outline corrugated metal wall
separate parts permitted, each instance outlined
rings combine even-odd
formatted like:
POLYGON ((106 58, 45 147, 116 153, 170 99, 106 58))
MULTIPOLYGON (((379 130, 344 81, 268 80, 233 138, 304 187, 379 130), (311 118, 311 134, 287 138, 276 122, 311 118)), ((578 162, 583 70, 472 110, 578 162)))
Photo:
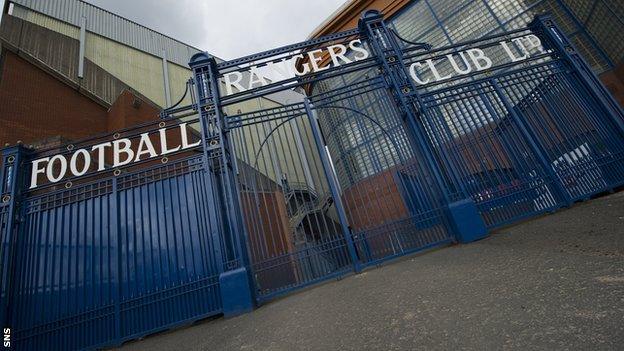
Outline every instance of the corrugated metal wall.
POLYGON ((20 51, 20 55, 30 60, 35 60, 39 66, 44 66, 46 70, 55 72, 59 78, 87 91, 98 99, 105 105, 111 105, 123 90, 129 87, 117 78, 89 60, 85 59, 84 79, 78 79, 78 72, 79 42, 67 36, 20 19, 12 16, 5 16, 0 27, 0 37, 4 42, 20 51))
MULTIPOLYGON (((85 57, 87 58, 114 76, 119 78, 125 83, 157 104, 162 107, 166 107, 164 84, 162 59, 144 53, 140 51, 127 46, 91 33, 86 34, 85 57)), ((184 86, 185 81, 191 76, 190 70, 187 70, 188 74, 184 80, 172 82, 169 84, 175 86, 179 85, 184 86)))
POLYGON ((169 60, 183 66, 187 65, 191 56, 200 51, 199 49, 192 47, 122 17, 90 4, 77 0, 12 0, 12 2, 78 27, 80 27, 80 20, 82 16, 87 17, 86 30, 100 35, 107 38, 141 50, 158 57, 162 57, 162 50, 165 49, 169 60))

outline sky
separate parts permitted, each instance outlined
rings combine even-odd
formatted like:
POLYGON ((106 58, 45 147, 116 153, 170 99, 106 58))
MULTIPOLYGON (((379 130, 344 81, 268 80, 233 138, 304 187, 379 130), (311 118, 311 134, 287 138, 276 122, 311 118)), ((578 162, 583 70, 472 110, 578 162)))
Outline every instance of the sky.
POLYGON ((305 40, 311 32, 345 2, 345 0, 86 0, 86 1, 127 18, 226 60, 305 40))

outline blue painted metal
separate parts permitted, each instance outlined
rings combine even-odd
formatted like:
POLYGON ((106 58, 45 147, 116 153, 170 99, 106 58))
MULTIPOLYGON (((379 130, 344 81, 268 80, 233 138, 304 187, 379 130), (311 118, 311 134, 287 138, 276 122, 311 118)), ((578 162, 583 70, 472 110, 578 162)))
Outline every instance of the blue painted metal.
POLYGON ((581 56, 575 46, 571 43, 557 26, 551 17, 546 15, 536 17, 530 25, 538 30, 548 39, 547 43, 554 47, 557 51, 574 69, 576 73, 587 86, 594 98, 598 99, 603 108, 607 110, 608 115, 624 137, 624 112, 618 102, 616 102, 607 89, 590 67, 586 60, 581 56))
MULTIPOLYGON (((175 325, 220 313, 219 275, 215 252, 215 244, 209 234, 215 224, 209 222, 208 208, 213 200, 206 196, 207 183, 203 175, 201 159, 193 155, 169 155, 176 161, 149 167, 142 166, 118 175, 97 173, 96 179, 76 179, 65 187, 42 187, 40 191, 26 193, 27 183, 18 186, 16 168, 28 172, 28 161, 57 151, 43 150, 27 153, 21 168, 8 167, 9 162, 3 162, 4 185, 11 172, 11 186, 2 188, 2 193, 15 189, 24 193, 16 221, 9 221, 8 206, 1 206, 2 235, 5 239, 6 229, 12 223, 19 235, 12 254, 15 276, 11 290, 9 324, 13 329, 13 340, 18 349, 31 350, 51 349, 51 345, 65 350, 117 345, 124 341, 169 328, 175 325)), ((2 157, 9 158, 12 154, 5 149, 2 157)), ((89 145, 89 140, 75 145, 89 145)), ((12 266, 2 263, 3 270, 12 266)), ((127 135, 135 134, 133 129, 127 135)))
POLYGON ((28 152, 20 147, 3 150, 0 191, 0 250, 3 325, 10 325, 20 350, 42 350, 54 345, 70 350, 109 346, 222 312, 227 316, 250 310, 255 304, 324 280, 340 277, 400 256, 453 242, 471 242, 487 235, 487 230, 543 213, 624 185, 624 113, 550 18, 537 18, 530 27, 433 48, 412 39, 401 40, 375 12, 364 15, 358 29, 291 45, 217 64, 207 53, 193 56, 192 105, 164 110, 160 120, 55 148, 28 152), (45 183, 30 191, 23 180, 31 160, 72 151, 121 137, 137 140, 141 134, 162 128, 171 133, 183 120, 194 128, 190 137, 201 144, 192 150, 174 152, 159 160, 147 159, 114 171, 93 169, 87 175, 67 178, 67 184, 45 183), (229 71, 249 72, 250 66, 288 59, 307 50, 364 38, 369 58, 223 96, 218 80, 229 71), (500 42, 530 34, 539 36, 547 50, 521 63, 497 63, 487 72, 476 72, 444 81, 417 86, 408 73, 409 65, 429 59, 437 60, 466 47, 492 48, 500 42), (307 88, 307 98, 280 106, 264 106, 256 98, 296 87, 307 88), (242 102, 257 103, 257 108, 242 111, 242 102))
POLYGON ((342 202, 336 178, 332 170, 332 166, 326 151, 326 145, 322 137, 320 127, 317 119, 315 116, 307 98, 304 102, 308 119, 321 162, 336 208, 341 226, 347 245, 348 250, 352 260, 355 272, 359 272, 361 269, 360 262, 353 240, 352 233, 349 227, 348 222, 343 203, 342 202))
POLYGON ((25 161, 28 150, 21 145, 2 149, 2 169, 0 181, 0 262, 0 295, 1 299, 0 306, 0 322, 3 327, 14 328, 13 317, 15 313, 13 306, 15 301, 14 285, 20 281, 16 277, 20 272, 15 268, 16 243, 20 235, 18 223, 21 219, 21 210, 24 190, 23 186, 26 170, 25 161))
POLYGON ((237 269, 232 270, 222 273, 219 277, 220 295, 221 293, 223 308, 224 317, 232 317, 253 310, 255 303, 253 295, 253 285, 249 279, 249 275, 245 266, 237 269))
POLYGON ((463 199, 449 204, 449 217, 451 218, 451 222, 455 227, 456 237, 460 243, 468 243, 482 239, 488 235, 488 231, 484 222, 480 215, 478 210, 473 200, 471 199, 463 199))
MULTIPOLYGON (((193 56, 189 64, 194 73, 194 80, 196 88, 197 108, 203 137, 205 171, 212 175, 217 184, 219 204, 223 224, 220 229, 227 248, 225 252, 226 263, 221 276, 226 282, 231 280, 236 282, 235 286, 241 287, 239 281, 241 272, 245 273, 248 281, 244 286, 250 289, 247 293, 255 299, 255 292, 252 281, 252 273, 245 268, 250 266, 250 262, 247 244, 247 235, 243 224, 238 185, 235 178, 236 170, 236 158, 233 154, 232 146, 226 126, 227 122, 222 111, 219 88, 217 65, 216 60, 207 53, 201 53, 193 56), (206 145, 206 135, 212 138, 210 144, 206 145), (231 274, 227 273, 228 269, 237 271, 231 274)), ((247 302, 243 300, 238 304, 228 306, 227 314, 235 313, 246 308, 247 302)), ((221 293, 232 293, 228 289, 224 288, 221 293)), ((226 302, 226 296, 222 295, 222 300, 226 302)))

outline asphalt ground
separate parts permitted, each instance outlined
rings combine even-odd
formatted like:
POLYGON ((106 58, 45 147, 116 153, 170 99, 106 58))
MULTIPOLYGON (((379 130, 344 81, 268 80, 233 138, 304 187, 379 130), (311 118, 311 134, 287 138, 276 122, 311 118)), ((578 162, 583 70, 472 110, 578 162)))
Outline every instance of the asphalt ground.
POLYGON ((409 257, 336 281, 331 281, 268 303, 250 313, 233 318, 208 320, 125 344, 120 350, 324 350, 624 350, 624 191, 573 206, 564 210, 497 231, 487 238, 472 244, 451 246, 409 257))

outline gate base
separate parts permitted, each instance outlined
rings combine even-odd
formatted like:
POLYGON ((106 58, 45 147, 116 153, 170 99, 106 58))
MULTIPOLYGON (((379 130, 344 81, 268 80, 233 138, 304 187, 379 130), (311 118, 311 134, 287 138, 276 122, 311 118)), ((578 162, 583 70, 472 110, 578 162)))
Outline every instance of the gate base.
POLYGON ((252 311, 254 307, 254 304, 252 294, 252 285, 249 279, 248 273, 245 267, 221 273, 219 279, 223 313, 226 318, 231 317, 252 311))
POLYGON ((457 240, 461 243, 468 243, 482 239, 488 235, 488 231, 482 218, 479 213, 473 200, 468 198, 449 204, 448 208, 449 212, 449 216, 455 231, 457 240))

